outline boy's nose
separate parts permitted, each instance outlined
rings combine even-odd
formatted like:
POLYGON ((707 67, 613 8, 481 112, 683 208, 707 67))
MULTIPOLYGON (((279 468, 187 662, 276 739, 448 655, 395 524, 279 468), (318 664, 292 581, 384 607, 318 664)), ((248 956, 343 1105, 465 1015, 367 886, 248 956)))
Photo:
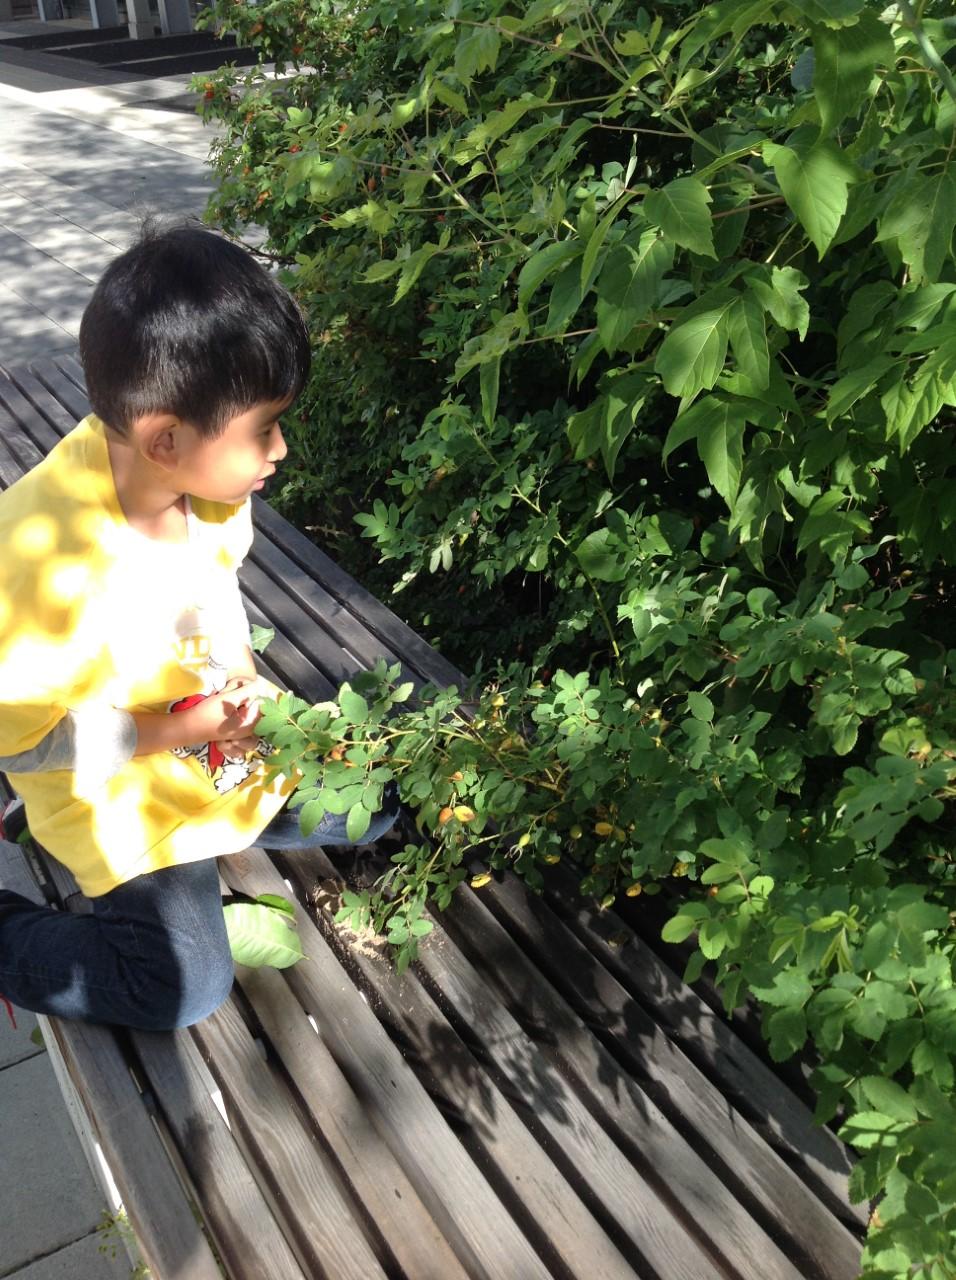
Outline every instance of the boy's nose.
POLYGON ((269 456, 269 461, 277 465, 286 457, 288 450, 281 428, 277 422, 274 429, 269 456))

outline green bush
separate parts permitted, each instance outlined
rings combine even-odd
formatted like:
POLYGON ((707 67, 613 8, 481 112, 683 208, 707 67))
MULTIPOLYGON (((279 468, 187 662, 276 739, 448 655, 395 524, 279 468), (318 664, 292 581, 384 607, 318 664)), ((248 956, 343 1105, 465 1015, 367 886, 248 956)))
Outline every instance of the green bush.
MULTIPOLYGON (((278 84, 229 70, 216 77, 204 109, 228 126, 216 157, 222 183, 210 214, 228 226, 259 220, 312 319, 318 360, 304 407, 293 480, 313 519, 324 510, 350 568, 363 565, 345 534, 350 505, 408 617, 482 679, 467 709, 447 691, 412 704, 383 667, 321 709, 284 698, 266 719, 282 764, 301 763, 305 825, 335 806, 360 835, 387 779, 396 775, 429 840, 404 851, 378 893, 349 897, 343 914, 387 932, 405 965, 427 929, 426 899, 445 905, 477 853, 539 885, 559 857, 579 868, 582 890, 609 904, 684 875, 689 889, 664 938, 697 940, 689 978, 711 963, 728 1009, 755 996, 775 1059, 814 1045, 819 1109, 862 1154, 850 1184, 856 1199, 883 1196, 863 1256, 864 1277, 956 1277, 953 928, 956 665, 950 599, 956 550, 956 269, 951 248, 956 215, 956 22, 942 3, 799 0, 666 4, 653 13, 624 3, 399 0, 362 6, 357 17, 324 16, 298 65, 278 84)), ((278 50, 299 9, 269 3, 251 10, 278 50)))

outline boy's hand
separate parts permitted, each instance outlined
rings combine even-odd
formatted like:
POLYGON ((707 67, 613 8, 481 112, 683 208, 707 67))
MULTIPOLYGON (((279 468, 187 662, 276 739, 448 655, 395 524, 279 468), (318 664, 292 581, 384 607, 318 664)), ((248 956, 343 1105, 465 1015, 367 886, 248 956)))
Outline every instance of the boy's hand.
POLYGON ((259 704, 260 687, 258 677, 237 677, 230 680, 222 691, 211 695, 185 712, 189 719, 190 736, 195 735, 195 742, 215 742, 225 755, 235 759, 254 747, 259 739, 252 732, 261 715, 259 704))
MULTIPOLYGON (((258 676, 251 677, 235 677, 229 680, 223 690, 223 695, 234 693, 240 696, 238 710, 248 715, 251 710, 254 714, 253 727, 260 717, 259 698, 261 691, 258 687, 258 676), (250 694, 250 685, 257 686, 254 695, 250 694)), ((259 740, 258 735, 247 731, 244 736, 233 738, 223 737, 213 740, 226 759, 233 761, 244 759, 249 753, 256 750, 259 740)))

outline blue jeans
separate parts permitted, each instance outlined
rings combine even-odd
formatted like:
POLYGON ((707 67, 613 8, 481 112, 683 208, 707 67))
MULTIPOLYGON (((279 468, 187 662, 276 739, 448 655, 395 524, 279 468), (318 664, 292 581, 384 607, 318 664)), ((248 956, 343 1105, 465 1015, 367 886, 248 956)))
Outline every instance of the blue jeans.
MULTIPOLYGON (((233 982, 233 966, 223 911, 215 857, 144 874, 93 900, 91 914, 78 915, 39 905, 14 892, 0 890, 0 992, 16 1005, 37 1013, 158 1031, 191 1025, 212 1013, 227 998, 233 982)), ((329 814, 310 839, 301 837, 297 811, 281 811, 255 842, 269 848, 297 849, 347 843, 343 819, 329 814)), ((369 843, 383 835, 397 819, 398 803, 393 789, 362 842, 369 843)))

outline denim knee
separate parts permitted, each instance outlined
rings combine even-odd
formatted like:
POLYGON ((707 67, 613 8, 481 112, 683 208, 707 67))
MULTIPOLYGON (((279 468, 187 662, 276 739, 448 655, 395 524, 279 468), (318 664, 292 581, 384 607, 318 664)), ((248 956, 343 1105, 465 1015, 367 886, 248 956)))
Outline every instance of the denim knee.
POLYGON ((170 1030, 191 1026, 209 1016, 223 1004, 230 994, 234 978, 234 965, 228 948, 198 941, 184 953, 184 948, 178 948, 171 964, 164 967, 153 966, 144 982, 137 984, 137 1027, 148 1030, 170 1030))

